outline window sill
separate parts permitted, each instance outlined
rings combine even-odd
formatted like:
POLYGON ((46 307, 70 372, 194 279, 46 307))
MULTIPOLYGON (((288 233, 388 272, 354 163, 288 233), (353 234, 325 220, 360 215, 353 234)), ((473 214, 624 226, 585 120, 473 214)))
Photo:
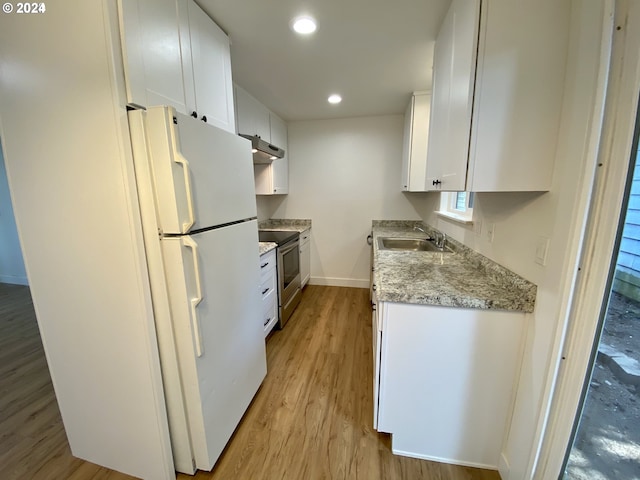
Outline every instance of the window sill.
POLYGON ((435 213, 439 216, 452 221, 463 224, 468 225, 469 225, 473 224, 473 220, 468 218, 463 217, 463 216, 444 211, 436 211, 435 213))

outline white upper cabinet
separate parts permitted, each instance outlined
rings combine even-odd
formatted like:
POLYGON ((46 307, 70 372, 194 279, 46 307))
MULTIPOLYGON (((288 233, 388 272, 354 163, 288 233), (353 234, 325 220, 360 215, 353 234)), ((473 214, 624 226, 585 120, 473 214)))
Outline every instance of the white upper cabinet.
POLYGON ((176 0, 118 0, 119 8, 124 66, 126 80, 127 102, 132 105, 142 107, 157 105, 167 105, 172 106, 181 113, 187 114, 187 102, 185 92, 182 66, 181 33, 187 24, 187 18, 179 18, 176 0), (162 44, 162 48, 156 47, 162 44), (182 20, 184 25, 179 24, 182 20))
POLYGON ((433 190, 458 191, 545 191, 550 188, 561 111, 567 50, 570 2, 547 0, 526 2, 507 0, 453 0, 437 38, 434 56, 434 75, 426 179, 426 188, 433 190))
POLYGON ((198 117, 208 123, 236 134, 235 125, 235 113, 233 99, 233 89, 230 54, 230 46, 228 37, 194 1, 188 0, 188 13, 190 37, 190 44, 193 78, 194 101, 193 110, 197 112, 198 117))
POLYGON ((270 142, 279 147, 283 147, 271 141, 270 122, 270 111, 261 103, 243 89, 236 85, 235 87, 237 118, 237 130, 239 134, 256 135, 260 136, 265 141, 270 142))
POLYGON ((270 123, 271 143, 285 150, 284 157, 273 161, 271 165, 272 169, 273 189, 273 194, 287 194, 289 181, 288 164, 288 152, 287 154, 288 145, 287 128, 286 123, 274 114, 270 112, 270 123))
POLYGON ((519 1, 505 0, 483 0, 482 7, 475 100, 470 149, 468 184, 470 191, 548 191, 551 187, 564 91, 565 66, 567 59, 571 2, 554 0, 519 1))
POLYGON ((464 190, 468 156, 468 150, 471 122, 476 62, 476 51, 479 23, 479 8, 480 0, 453 0, 444 20, 436 40, 434 52, 433 83, 426 178, 426 189, 464 190))
POLYGON ((402 191, 426 191, 425 180, 429 131, 429 125, 431 94, 423 92, 414 92, 405 113, 401 186, 402 191))
POLYGON ((191 115, 235 134, 235 124, 229 41, 223 31, 191 0, 119 0, 122 45, 128 104, 138 107, 148 107, 160 105, 170 105, 182 113, 191 115))
POLYGON ((288 140, 286 123, 260 102, 239 86, 235 85, 235 95, 237 130, 239 134, 256 135, 277 147, 284 149, 285 153, 283 158, 274 160, 267 164, 254 164, 255 189, 257 195, 289 194, 288 153, 288 140))

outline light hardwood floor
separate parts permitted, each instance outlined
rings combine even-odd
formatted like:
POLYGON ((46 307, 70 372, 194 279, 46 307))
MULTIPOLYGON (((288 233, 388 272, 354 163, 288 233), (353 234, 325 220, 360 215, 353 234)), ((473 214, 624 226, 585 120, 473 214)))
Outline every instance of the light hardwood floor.
MULTIPOLYGON (((442 464, 396 456, 390 452, 390 437, 372 429, 372 374, 370 308, 367 289, 307 286, 302 301, 284 330, 273 332, 267 341, 268 374, 250 407, 212 473, 199 471, 195 476, 178 475, 178 480, 236 480, 361 479, 500 480, 497 472, 442 464)), ((132 478, 71 457, 50 380, 27 287, 0 285, 0 479, 98 479, 123 480, 132 478)))

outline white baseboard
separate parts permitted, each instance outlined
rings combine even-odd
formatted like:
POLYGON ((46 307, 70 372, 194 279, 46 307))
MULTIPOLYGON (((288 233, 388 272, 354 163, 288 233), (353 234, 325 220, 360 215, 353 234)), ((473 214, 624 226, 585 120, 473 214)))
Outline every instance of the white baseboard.
POLYGON ((508 460, 503 451, 500 456, 499 462, 498 469, 500 475, 503 480, 508 480, 510 475, 510 465, 508 460))
POLYGON ((22 285, 29 286, 27 277, 24 277, 20 276, 20 277, 8 275, 1 275, 0 273, 0 283, 14 284, 18 285, 22 285))
POLYGON ((332 286, 346 287, 359 288, 369 288, 369 280, 367 279, 335 278, 337 277, 314 277, 312 276, 309 281, 309 285, 332 286))
POLYGON ((453 459, 438 457, 420 454, 394 449, 392 446, 392 452, 397 455, 431 461, 442 463, 464 466, 485 469, 493 470, 497 470, 497 466, 493 465, 480 463, 463 461, 453 459))

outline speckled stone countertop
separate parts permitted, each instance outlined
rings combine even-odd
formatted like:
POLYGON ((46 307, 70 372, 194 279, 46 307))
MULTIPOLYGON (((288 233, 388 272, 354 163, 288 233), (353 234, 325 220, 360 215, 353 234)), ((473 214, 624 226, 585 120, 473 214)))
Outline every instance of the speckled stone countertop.
POLYGON ((455 253, 398 251, 382 250, 378 248, 378 237, 424 238, 425 234, 413 228, 418 225, 432 235, 435 230, 419 221, 373 221, 374 281, 379 301, 460 307, 465 308, 490 309, 518 311, 530 313, 534 309, 537 286, 451 238, 447 237, 447 244, 455 253))
POLYGON ((287 230, 303 232, 311 228, 311 219, 270 219, 268 220, 261 221, 257 224, 259 229, 287 230))
POLYGON ((277 244, 273 242, 259 242, 259 255, 262 255, 269 252, 277 247, 277 244))

